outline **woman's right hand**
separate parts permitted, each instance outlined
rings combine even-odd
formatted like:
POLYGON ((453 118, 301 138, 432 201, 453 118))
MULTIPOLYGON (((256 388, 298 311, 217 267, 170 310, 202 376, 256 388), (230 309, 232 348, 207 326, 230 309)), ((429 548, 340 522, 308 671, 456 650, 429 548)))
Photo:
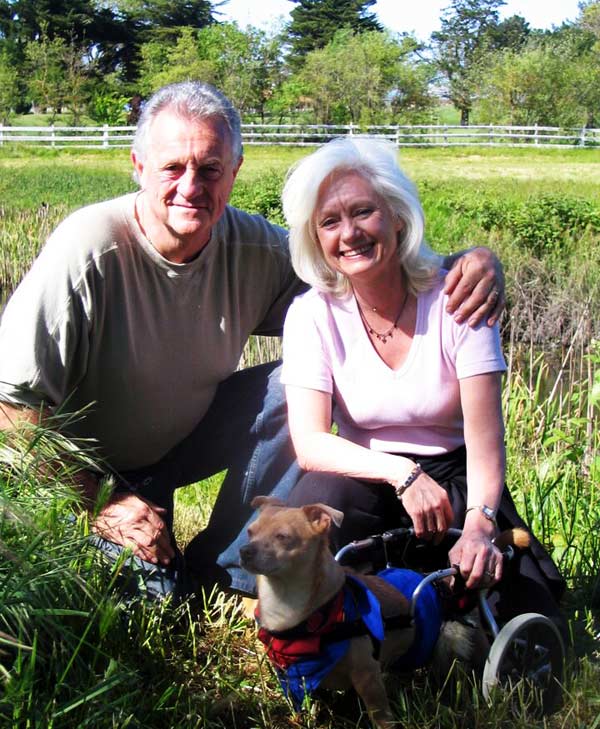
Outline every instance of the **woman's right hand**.
POLYGON ((400 498, 405 509, 412 521, 416 537, 425 540, 433 540, 436 544, 440 542, 453 521, 453 511, 446 491, 432 478, 423 472, 404 492, 400 498))

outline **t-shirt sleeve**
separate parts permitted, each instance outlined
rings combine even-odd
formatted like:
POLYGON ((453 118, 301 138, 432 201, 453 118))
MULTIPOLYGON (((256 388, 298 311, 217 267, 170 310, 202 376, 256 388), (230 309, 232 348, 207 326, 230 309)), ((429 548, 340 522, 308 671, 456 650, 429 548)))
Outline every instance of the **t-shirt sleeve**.
POLYGON ((51 238, 7 304, 0 325, 0 400, 13 404, 37 408, 43 405, 51 407, 64 402, 77 379, 76 370, 83 367, 87 352, 87 318, 82 298, 73 289, 73 281, 68 266, 62 264, 60 247, 56 250, 56 241, 51 238))
POLYGON ((289 270, 284 270, 282 276, 281 287, 265 316, 253 333, 257 335, 270 336, 281 336, 286 315, 289 307, 294 298, 300 294, 306 289, 306 285, 298 279, 290 265, 289 270))
POLYGON ((489 328, 484 322, 474 329, 465 324, 459 325, 455 324, 456 368, 457 379, 463 379, 477 375, 506 370, 506 364, 502 353, 499 329, 497 324, 489 328))
POLYGON ((283 339, 283 364, 281 380, 283 384, 297 386, 333 394, 333 382, 331 360, 321 334, 319 324, 319 304, 323 304, 314 295, 312 291, 307 294, 296 298, 289 309, 285 321, 283 339))
POLYGON ((294 298, 306 290, 307 286, 298 279, 292 267, 289 252, 287 231, 253 215, 251 224, 256 228, 254 235, 264 242, 263 248, 264 254, 262 270, 258 272, 257 285, 261 287, 261 295, 265 298, 266 305, 261 320, 255 328, 252 334, 267 336, 281 336, 287 311, 294 298))

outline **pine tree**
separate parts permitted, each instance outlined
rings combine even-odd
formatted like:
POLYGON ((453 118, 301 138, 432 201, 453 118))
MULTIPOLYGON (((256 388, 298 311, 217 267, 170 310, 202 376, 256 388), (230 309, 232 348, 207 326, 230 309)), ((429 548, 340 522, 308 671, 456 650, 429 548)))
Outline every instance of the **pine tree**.
POLYGON ((377 0, 289 0, 297 5, 291 12, 291 22, 288 28, 288 36, 291 49, 291 64, 297 67, 301 65, 305 57, 310 51, 321 48, 331 41, 336 32, 342 28, 349 28, 359 33, 372 30, 381 31, 381 26, 373 13, 368 12, 368 8, 374 5, 377 0))

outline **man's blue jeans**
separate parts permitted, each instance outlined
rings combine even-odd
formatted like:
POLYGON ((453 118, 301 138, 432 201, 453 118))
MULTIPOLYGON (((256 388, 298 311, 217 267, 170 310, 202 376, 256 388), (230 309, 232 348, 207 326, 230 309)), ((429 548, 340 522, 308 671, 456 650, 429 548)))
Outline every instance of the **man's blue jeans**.
POLYGON ((220 384, 211 407, 194 431, 159 462, 151 466, 121 475, 130 488, 143 497, 168 510, 168 527, 172 533, 174 489, 193 483, 226 469, 227 473, 221 488, 207 527, 196 536, 170 568, 160 568, 134 558, 138 574, 146 582, 150 595, 174 591, 179 594, 189 592, 191 574, 195 578, 191 584, 210 588, 214 584, 251 594, 255 593, 255 578, 239 566, 239 549, 247 540, 246 529, 254 514, 249 502, 257 495, 271 494, 284 500, 301 475, 289 436, 284 390, 280 382, 280 362, 273 362, 237 372, 220 384))

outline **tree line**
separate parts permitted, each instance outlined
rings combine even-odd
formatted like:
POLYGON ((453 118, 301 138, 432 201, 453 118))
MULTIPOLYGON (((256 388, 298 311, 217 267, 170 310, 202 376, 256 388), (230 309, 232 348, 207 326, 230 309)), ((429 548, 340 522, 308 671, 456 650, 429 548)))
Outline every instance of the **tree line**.
POLYGON ((581 2, 579 18, 546 31, 533 28, 518 14, 501 21, 499 13, 506 0, 450 0, 441 17, 441 28, 424 44, 409 33, 394 33, 381 26, 372 10, 376 0, 294 0, 289 22, 267 30, 220 21, 224 1, 190 0, 0 0, 0 120, 7 125, 12 115, 33 110, 53 115, 65 110, 77 124, 86 116, 99 123, 135 123, 142 100, 164 83, 193 78, 208 81, 224 91, 241 111, 245 121, 376 124, 428 123, 435 119, 441 100, 447 99, 460 112, 460 122, 591 127, 600 125, 600 0, 581 2))

